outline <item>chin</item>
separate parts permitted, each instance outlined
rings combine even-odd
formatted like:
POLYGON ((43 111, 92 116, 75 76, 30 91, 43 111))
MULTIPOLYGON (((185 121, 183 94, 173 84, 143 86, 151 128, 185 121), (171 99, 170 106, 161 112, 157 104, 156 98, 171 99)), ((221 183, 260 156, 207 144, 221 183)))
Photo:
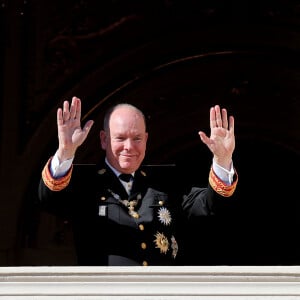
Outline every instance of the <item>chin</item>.
POLYGON ((132 170, 135 170, 135 166, 134 166, 131 164, 125 164, 127 163, 123 164, 125 163, 122 164, 121 162, 120 167, 121 169, 125 171, 132 172, 132 170))

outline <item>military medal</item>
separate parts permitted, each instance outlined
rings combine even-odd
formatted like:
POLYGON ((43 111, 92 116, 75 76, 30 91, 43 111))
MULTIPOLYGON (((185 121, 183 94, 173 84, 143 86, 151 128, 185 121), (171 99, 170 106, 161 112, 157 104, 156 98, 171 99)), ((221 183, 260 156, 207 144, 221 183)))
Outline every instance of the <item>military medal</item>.
POLYGON ((141 194, 137 194, 136 200, 126 200, 128 199, 122 200, 120 197, 120 196, 109 189, 108 191, 112 194, 111 195, 123 205, 128 208, 128 211, 129 215, 136 219, 137 219, 140 217, 138 213, 135 211, 135 207, 136 207, 139 201, 142 197, 141 194))
POLYGON ((156 248, 159 248, 161 253, 167 254, 166 253, 169 248, 169 242, 167 238, 163 233, 158 232, 155 234, 155 238, 156 238, 154 241, 156 245, 156 248))
POLYGON ((178 251, 178 244, 174 236, 172 234, 171 241, 172 255, 174 259, 176 258, 178 251))
POLYGON ((172 220, 170 212, 167 208, 163 207, 161 207, 158 211, 158 217, 160 222, 165 225, 170 225, 172 220))
POLYGON ((135 211, 135 206, 137 205, 138 201, 136 200, 130 200, 132 201, 126 200, 119 200, 120 204, 121 203, 128 208, 128 212, 130 216, 131 215, 134 218, 139 218, 139 214, 135 211))

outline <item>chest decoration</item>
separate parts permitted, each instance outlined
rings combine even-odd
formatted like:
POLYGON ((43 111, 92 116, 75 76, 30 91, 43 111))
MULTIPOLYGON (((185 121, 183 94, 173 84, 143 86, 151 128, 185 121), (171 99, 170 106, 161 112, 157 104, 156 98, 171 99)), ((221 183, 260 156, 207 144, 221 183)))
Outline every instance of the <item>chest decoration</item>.
POLYGON ((171 241, 172 255, 174 259, 176 258, 178 251, 178 244, 174 236, 172 234, 171 241))
POLYGON ((141 194, 137 194, 136 197, 136 199, 130 200, 124 199, 126 200, 122 200, 120 196, 112 191, 110 190, 108 190, 113 197, 117 200, 124 206, 128 209, 128 214, 134 218, 137 219, 140 217, 138 213, 135 211, 136 207, 141 199, 142 197, 142 195, 141 194))
POLYGON ((169 249, 169 242, 167 238, 163 233, 158 232, 155 234, 155 238, 154 242, 156 246, 156 248, 160 249, 160 253, 166 254, 169 249))
MULTIPOLYGON (((151 206, 154 208, 153 212, 156 216, 157 226, 160 222, 161 226, 156 227, 156 233, 154 234, 154 238, 153 242, 155 246, 159 251, 163 255, 167 255, 169 252, 174 260, 177 256, 178 250, 178 245, 174 235, 170 234, 167 229, 165 232, 166 227, 170 227, 173 220, 171 213, 168 208, 165 207, 165 201, 161 200, 156 202, 157 204, 151 206)), ((109 189, 106 191, 108 191, 114 199, 118 201, 120 204, 128 209, 128 214, 135 219, 139 219, 140 216, 136 209, 139 203, 143 196, 139 193, 132 197, 134 199, 121 199, 121 196, 109 189)))
POLYGON ((170 241, 170 243, 168 239, 164 234, 164 233, 157 232, 155 235, 155 241, 154 239, 155 247, 159 249, 161 254, 166 254, 167 252, 170 248, 171 246, 172 252, 172 257, 175 259, 177 255, 178 251, 178 245, 176 240, 174 236, 172 234, 170 241))
POLYGON ((158 218, 161 223, 165 225, 170 225, 172 220, 170 212, 167 208, 163 207, 161 207, 158 211, 158 218))

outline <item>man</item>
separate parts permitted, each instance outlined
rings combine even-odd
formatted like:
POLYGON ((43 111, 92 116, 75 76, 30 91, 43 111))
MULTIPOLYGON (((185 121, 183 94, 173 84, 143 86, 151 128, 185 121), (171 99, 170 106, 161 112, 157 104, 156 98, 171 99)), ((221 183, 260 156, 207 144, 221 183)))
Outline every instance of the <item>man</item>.
POLYGON ((57 111, 57 122, 59 146, 54 156, 50 158, 43 170, 39 190, 40 201, 44 208, 50 212, 68 217, 72 221, 79 265, 175 265, 180 249, 176 235, 176 214, 179 212, 191 218, 213 214, 216 203, 228 200, 233 195, 237 182, 237 177, 233 167, 232 156, 235 146, 234 119, 231 115, 228 119, 226 109, 222 109, 217 105, 210 109, 210 124, 211 132, 210 137, 200 130, 199 136, 213 153, 213 163, 209 175, 209 184, 206 188, 194 187, 186 194, 181 196, 182 200, 180 209, 174 207, 176 203, 163 191, 157 190, 148 178, 146 173, 140 168, 145 156, 148 136, 144 114, 131 104, 119 104, 107 112, 104 119, 104 127, 100 134, 101 145, 106 154, 104 165, 88 171, 77 169, 72 164, 78 148, 85 140, 93 124, 91 120, 81 127, 81 100, 73 96, 71 106, 67 100, 57 111))

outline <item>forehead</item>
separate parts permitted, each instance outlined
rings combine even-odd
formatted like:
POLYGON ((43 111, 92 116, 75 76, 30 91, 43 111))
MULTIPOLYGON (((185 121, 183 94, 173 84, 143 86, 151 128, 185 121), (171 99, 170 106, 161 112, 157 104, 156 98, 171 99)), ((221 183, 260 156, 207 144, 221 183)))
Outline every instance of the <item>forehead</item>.
POLYGON ((120 107, 115 109, 112 113, 110 117, 110 124, 118 122, 124 122, 122 123, 129 122, 140 122, 144 123, 144 119, 141 113, 137 110, 132 107, 128 106, 122 106, 120 107))
POLYGON ((141 131, 145 131, 145 121, 143 115, 137 110, 132 107, 128 106, 123 106, 119 107, 114 111, 112 113, 109 120, 110 130, 114 130, 116 129, 120 130, 122 129, 126 130, 141 131))

